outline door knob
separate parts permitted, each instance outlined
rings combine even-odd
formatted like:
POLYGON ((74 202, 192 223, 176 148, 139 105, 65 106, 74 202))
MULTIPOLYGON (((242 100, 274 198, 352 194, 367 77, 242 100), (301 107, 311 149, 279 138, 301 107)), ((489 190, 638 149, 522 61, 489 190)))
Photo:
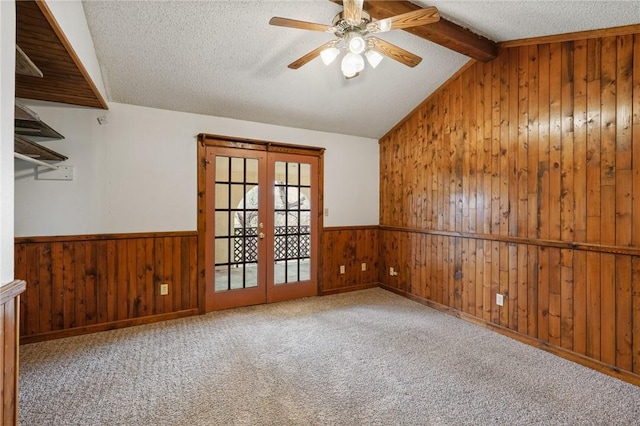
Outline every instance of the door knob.
POLYGON ((262 239, 265 237, 265 234, 261 232, 260 234, 259 232, 259 238, 262 239))

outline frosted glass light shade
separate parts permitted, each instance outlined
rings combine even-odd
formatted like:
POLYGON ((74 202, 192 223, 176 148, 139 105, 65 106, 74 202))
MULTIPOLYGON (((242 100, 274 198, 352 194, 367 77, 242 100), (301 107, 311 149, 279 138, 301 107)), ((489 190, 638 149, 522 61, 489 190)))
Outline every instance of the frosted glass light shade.
POLYGON ((331 64, 339 54, 340 52, 339 48, 333 47, 329 47, 329 48, 322 50, 320 53, 321 58, 324 64, 327 65, 331 64))
POLYGON ((366 44, 366 43, 362 37, 358 36, 351 38, 348 43, 348 47, 350 52, 356 54, 360 54, 365 50, 366 44))
POLYGON ((375 69, 383 59, 383 55, 382 55, 376 51, 372 50, 370 50, 365 53, 367 60, 371 66, 371 67, 375 69))
POLYGON ((386 32, 390 30, 391 28, 391 20, 387 18, 388 19, 383 19, 375 22, 378 28, 379 33, 380 32, 386 32))
POLYGON ((356 74, 364 69, 364 60, 361 55, 356 54, 352 53, 347 53, 343 59, 341 65, 341 69, 345 77, 352 77, 356 74))

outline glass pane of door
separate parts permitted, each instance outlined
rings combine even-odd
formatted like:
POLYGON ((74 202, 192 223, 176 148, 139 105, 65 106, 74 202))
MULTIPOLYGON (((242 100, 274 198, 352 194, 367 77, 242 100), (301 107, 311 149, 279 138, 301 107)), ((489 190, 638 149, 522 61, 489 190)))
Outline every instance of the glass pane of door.
POLYGON ((274 168, 275 172, 273 212, 274 246, 274 270, 273 281, 274 285, 278 285, 311 280, 311 196, 311 168, 309 164, 298 162, 274 161, 274 168))
POLYGON ((215 273, 214 284, 215 292, 252 288, 258 286, 258 247, 259 225, 258 158, 238 158, 229 156, 217 155, 215 162, 215 229, 215 273))

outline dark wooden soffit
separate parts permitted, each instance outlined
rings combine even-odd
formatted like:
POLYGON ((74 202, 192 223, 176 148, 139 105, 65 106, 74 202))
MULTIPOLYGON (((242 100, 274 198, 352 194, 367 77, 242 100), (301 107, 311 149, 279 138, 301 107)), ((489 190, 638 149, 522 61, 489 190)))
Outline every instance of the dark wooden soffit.
POLYGON ((22 0, 16 2, 16 43, 43 73, 43 78, 16 74, 16 97, 56 102, 105 109, 109 108, 46 4, 43 0, 22 0))
MULTIPOLYGON (((441 17, 440 21, 436 23, 405 29, 405 31, 482 62, 487 62, 497 57, 497 46, 495 42, 441 17)), ((423 8, 405 0, 364 0, 364 10, 368 12, 372 18, 381 19, 417 10, 423 8)), ((343 0, 330 0, 341 5, 343 0)))

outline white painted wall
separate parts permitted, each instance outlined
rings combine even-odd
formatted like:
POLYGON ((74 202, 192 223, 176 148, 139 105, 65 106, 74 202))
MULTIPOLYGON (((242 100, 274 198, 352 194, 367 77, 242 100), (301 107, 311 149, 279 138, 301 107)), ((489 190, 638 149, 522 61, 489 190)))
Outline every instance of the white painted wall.
POLYGON ((105 88, 99 63, 95 51, 94 45, 86 19, 83 6, 81 0, 46 0, 47 5, 51 11, 63 32, 69 41, 97 88, 105 99, 107 98, 105 88))
POLYGON ((24 162, 16 161, 16 236, 38 236, 196 230, 197 170, 196 135, 201 132, 281 142, 326 147, 324 166, 324 205, 331 213, 324 220, 325 226, 378 225, 379 175, 378 140, 229 119, 162 110, 115 103, 109 103, 110 110, 106 111, 42 102, 21 100, 39 114, 42 119, 65 136, 66 140, 46 142, 47 146, 68 156, 67 164, 75 166, 75 181, 46 181, 34 179, 33 169, 24 162), (99 125, 96 118, 105 115, 109 124, 99 125))
POLYGON ((14 142, 13 134, 14 130, 15 58, 15 1, 0 1, 0 286, 10 283, 14 278, 14 171, 13 148, 14 142))

